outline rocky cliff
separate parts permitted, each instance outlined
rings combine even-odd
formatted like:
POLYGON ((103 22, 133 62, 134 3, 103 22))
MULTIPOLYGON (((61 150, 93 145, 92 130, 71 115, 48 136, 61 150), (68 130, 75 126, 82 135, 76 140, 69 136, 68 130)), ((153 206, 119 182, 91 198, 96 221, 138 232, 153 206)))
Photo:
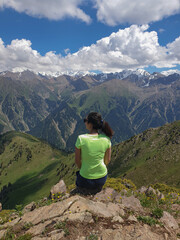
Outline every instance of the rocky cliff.
POLYGON ((94 195, 90 195, 86 196, 77 194, 73 195, 66 193, 51 193, 51 200, 43 199, 38 203, 32 203, 26 206, 22 212, 18 211, 11 213, 1 226, 0 235, 0 239, 11 239, 56 240, 62 239, 75 240, 128 240, 132 239, 147 240, 172 240, 179 239, 180 233, 179 225, 180 223, 180 198, 178 193, 170 193, 166 196, 158 190, 143 187, 137 191, 131 191, 131 193, 125 190, 118 192, 111 188, 106 188, 94 195), (145 200, 151 203, 155 200, 160 206, 153 208, 145 204, 145 200), (171 204, 164 204, 167 200, 168 196, 171 204))

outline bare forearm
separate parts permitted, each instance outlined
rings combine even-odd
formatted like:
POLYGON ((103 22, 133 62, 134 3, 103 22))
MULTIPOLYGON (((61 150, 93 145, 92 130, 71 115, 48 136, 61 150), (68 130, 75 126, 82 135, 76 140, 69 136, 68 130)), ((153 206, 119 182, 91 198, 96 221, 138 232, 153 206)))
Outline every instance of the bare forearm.
POLYGON ((105 165, 108 165, 111 159, 111 148, 107 149, 107 150, 104 157, 104 161, 105 165))
POLYGON ((75 163, 80 170, 81 167, 81 150, 76 148, 75 151, 75 163))
POLYGON ((78 168, 80 169, 81 167, 81 160, 75 160, 75 162, 78 168))

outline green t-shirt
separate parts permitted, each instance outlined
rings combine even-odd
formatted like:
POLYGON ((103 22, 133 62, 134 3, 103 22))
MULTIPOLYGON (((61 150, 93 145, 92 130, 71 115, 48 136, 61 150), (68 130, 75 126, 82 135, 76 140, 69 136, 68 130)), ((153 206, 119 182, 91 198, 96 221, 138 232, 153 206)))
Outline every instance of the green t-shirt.
POLYGON ((85 178, 90 179, 96 179, 104 177, 107 173, 107 169, 105 164, 104 161, 104 156, 107 149, 111 147, 111 142, 109 138, 105 135, 101 134, 97 135, 89 134, 82 134, 84 135, 79 135, 75 144, 76 148, 81 149, 81 164, 80 175, 85 178))

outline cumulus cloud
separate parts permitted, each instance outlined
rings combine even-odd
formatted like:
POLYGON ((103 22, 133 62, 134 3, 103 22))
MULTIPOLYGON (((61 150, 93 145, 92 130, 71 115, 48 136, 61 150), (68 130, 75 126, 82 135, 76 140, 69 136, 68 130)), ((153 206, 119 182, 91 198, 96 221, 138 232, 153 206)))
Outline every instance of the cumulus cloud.
POLYGON ((163 19, 163 18, 180 12, 180 1, 178 0, 137 0, 131 1, 133 0, 94 0, 95 4, 95 8, 97 9, 97 16, 98 20, 112 26, 117 25, 121 23, 140 24, 145 24, 163 19))
POLYGON ((59 20, 64 18, 67 17, 77 18, 87 23, 91 23, 91 19, 79 6, 83 4, 83 0, 52 0, 21 0, 0 0, 0 8, 12 8, 18 12, 24 12, 29 15, 32 16, 43 18, 47 18, 53 20, 59 20))
POLYGON ((120 71, 124 69, 132 69, 141 68, 149 66, 164 67, 173 67, 180 63, 180 37, 166 46, 160 46, 158 42, 158 37, 157 32, 154 31, 148 32, 148 25, 136 26, 138 25, 133 25, 128 28, 121 29, 117 32, 113 33, 109 36, 99 40, 93 45, 84 47, 74 54, 69 53, 64 57, 53 52, 52 51, 48 52, 43 56, 36 50, 32 49, 30 41, 25 39, 19 40, 17 39, 12 41, 10 45, 5 46, 1 38, 0 41, 0 71, 20 69, 28 69, 37 72, 45 72, 49 74, 56 72, 83 71, 90 71, 97 70, 105 72, 113 72, 120 71))

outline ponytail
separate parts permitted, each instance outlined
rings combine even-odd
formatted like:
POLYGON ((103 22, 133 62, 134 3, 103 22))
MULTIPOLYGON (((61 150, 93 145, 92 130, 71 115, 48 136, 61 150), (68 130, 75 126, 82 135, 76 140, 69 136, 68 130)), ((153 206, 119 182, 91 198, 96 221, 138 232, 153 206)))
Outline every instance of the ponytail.
POLYGON ((112 138, 112 137, 114 133, 107 121, 102 120, 102 118, 100 114, 96 112, 92 112, 88 114, 88 116, 83 120, 89 122, 87 123, 92 123, 94 129, 98 130, 100 129, 104 134, 110 138, 112 138))
POLYGON ((110 138, 112 138, 112 137, 114 133, 109 124, 107 124, 109 123, 103 120, 101 129, 104 134, 110 138))

